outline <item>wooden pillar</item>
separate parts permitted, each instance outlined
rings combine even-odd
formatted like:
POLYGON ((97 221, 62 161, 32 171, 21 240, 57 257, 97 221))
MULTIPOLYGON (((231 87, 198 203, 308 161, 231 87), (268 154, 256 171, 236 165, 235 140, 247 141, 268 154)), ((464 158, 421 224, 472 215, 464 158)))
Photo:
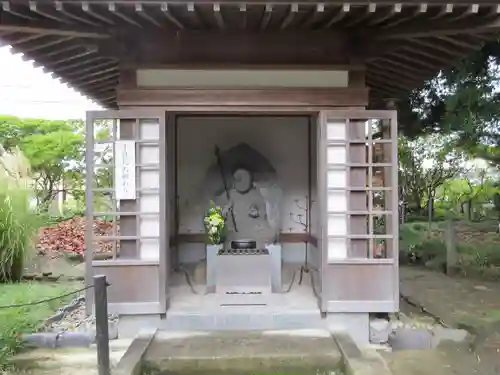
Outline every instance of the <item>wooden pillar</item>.
MULTIPOLYGON (((393 181, 393 168, 398 168, 397 160, 392 160, 392 151, 393 143, 382 144, 382 163, 387 163, 391 165, 389 168, 385 167, 383 168, 382 181, 382 186, 387 188, 398 189, 397 181, 393 181)), ((392 198, 393 194, 392 190, 384 192, 384 211, 392 211, 392 215, 397 215, 397 221, 399 224, 399 207, 394 207, 394 203, 392 198)), ((384 120, 382 123, 382 138, 385 139, 397 142, 397 139, 393 140, 392 124, 390 120, 384 120)), ((385 248, 381 250, 384 252, 383 257, 389 257, 393 258, 397 255, 392 253, 397 247, 394 242, 399 240, 396 238, 391 239, 387 239, 385 248)), ((385 220, 385 232, 387 235, 396 233, 394 226, 395 221, 393 217, 389 217, 387 216, 385 220)), ((396 99, 390 98, 386 100, 386 110, 396 110, 396 99)))

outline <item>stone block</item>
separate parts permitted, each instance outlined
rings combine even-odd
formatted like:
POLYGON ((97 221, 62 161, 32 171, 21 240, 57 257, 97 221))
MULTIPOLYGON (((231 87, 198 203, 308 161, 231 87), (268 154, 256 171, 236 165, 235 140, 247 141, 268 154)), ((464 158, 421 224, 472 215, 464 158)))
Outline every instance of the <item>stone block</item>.
POLYGON ((23 335, 23 342, 30 346, 33 346, 43 348, 55 348, 57 345, 57 340, 58 334, 51 332, 43 332, 39 333, 35 333, 23 335))
POLYGON ((58 347, 89 347, 92 343, 92 339, 91 335, 87 332, 63 332, 58 335, 56 345, 58 347))
POLYGON ((387 343, 389 339, 389 336, 392 331, 391 323, 385 319, 374 319, 370 321, 370 343, 376 344, 380 344, 387 343))
POLYGON ((438 326, 434 328, 433 332, 432 347, 436 347, 447 342, 464 343, 468 341, 469 335, 468 331, 461 329, 456 329, 441 327, 438 326))
POLYGON ((422 329, 398 328, 390 334, 388 342, 393 350, 407 350, 428 349, 432 348, 433 335, 431 331, 422 329))

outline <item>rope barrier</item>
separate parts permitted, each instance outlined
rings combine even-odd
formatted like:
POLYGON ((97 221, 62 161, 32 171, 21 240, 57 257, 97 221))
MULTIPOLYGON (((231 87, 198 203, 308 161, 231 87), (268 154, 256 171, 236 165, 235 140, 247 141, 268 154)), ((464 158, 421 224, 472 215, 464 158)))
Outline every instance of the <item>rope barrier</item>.
MULTIPOLYGON (((0 309, 19 308, 29 306, 33 306, 53 301, 70 296, 76 294, 80 293, 89 289, 94 288, 94 285, 92 284, 76 290, 58 296, 45 299, 33 302, 31 302, 20 304, 4 305, 0 305, 0 309)), ((110 286, 109 282, 106 286, 108 287, 110 286)))

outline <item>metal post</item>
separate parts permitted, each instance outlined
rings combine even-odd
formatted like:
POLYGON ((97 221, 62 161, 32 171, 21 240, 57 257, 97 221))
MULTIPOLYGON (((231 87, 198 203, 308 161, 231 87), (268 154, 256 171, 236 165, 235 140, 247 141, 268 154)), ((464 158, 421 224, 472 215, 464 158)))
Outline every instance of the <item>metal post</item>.
POLYGON ((98 364, 98 375, 110 375, 110 365, 108 323, 107 294, 107 283, 105 275, 97 275, 93 277, 94 282, 94 286, 96 329, 97 358, 98 364))

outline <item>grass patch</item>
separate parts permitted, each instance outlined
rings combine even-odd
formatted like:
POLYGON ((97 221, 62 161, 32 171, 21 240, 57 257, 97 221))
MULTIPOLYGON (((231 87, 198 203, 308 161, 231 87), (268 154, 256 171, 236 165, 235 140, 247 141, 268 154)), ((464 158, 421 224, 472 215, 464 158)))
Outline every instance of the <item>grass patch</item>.
MULTIPOLYGON (((458 271, 465 276, 490 280, 500 280, 500 234, 497 233, 498 221, 487 220, 480 222, 464 221, 455 221, 456 240, 458 255, 458 271)), ((430 230, 428 223, 418 222, 401 224, 400 231, 400 257, 401 263, 412 263, 443 271, 446 263, 446 223, 438 222, 431 223, 430 230)))
MULTIPOLYGON (((41 328, 43 321, 54 313, 58 308, 62 306, 75 296, 70 296, 65 298, 37 305, 29 306, 18 308, 0 308, 0 370, 7 366, 9 358, 16 352, 21 349, 22 344, 20 340, 20 334, 25 333, 34 332, 41 328)), ((77 283, 64 284, 56 283, 20 283, 18 284, 0 284, 0 306, 13 305, 34 302, 44 299, 55 297, 62 294, 67 293, 80 287, 77 283)))

